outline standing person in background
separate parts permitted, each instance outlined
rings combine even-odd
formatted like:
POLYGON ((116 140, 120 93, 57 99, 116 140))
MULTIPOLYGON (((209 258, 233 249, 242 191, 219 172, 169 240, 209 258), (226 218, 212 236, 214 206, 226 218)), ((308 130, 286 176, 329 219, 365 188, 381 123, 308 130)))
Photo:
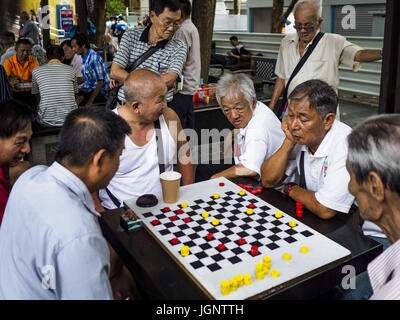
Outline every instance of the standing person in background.
POLYGON ((34 43, 34 45, 36 45, 40 44, 40 38, 38 26, 31 20, 29 14, 25 11, 21 13, 20 19, 20 23, 21 27, 19 35, 21 37, 28 37, 32 39, 34 43))
POLYGON ((72 48, 71 40, 66 40, 61 43, 60 47, 63 49, 64 53, 64 63, 71 66, 75 70, 75 74, 77 78, 78 82, 79 85, 83 84, 84 80, 84 78, 82 72, 82 57, 74 52, 72 48))
POLYGON ((175 94, 172 101, 169 103, 169 107, 173 109, 179 116, 183 129, 189 128, 194 129, 194 121, 193 96, 197 91, 200 78, 201 66, 200 43, 198 30, 192 22, 190 18, 191 12, 191 4, 189 0, 180 0, 182 14, 181 25, 179 29, 176 32, 174 37, 183 41, 187 47, 187 52, 186 61, 182 73, 183 82, 181 82, 183 86, 182 90, 175 94))
POLYGON ((15 47, 15 37, 14 33, 10 32, 8 32, 3 36, 2 41, 3 46, 4 44, 4 49, 5 51, 1 57, 0 64, 3 65, 4 65, 5 60, 6 60, 16 54, 15 47))

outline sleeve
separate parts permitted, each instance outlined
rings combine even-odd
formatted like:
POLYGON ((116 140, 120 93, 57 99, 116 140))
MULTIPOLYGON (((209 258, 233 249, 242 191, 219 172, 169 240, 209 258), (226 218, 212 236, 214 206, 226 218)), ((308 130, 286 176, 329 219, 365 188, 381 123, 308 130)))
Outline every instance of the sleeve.
POLYGON ((362 48, 344 39, 342 52, 341 53, 339 62, 352 68, 355 72, 359 70, 361 68, 362 64, 362 63, 354 61, 354 58, 357 51, 362 50, 362 48))
POLYGON ((97 234, 90 234, 85 236, 76 238, 70 242, 58 253, 57 257, 55 274, 56 284, 55 289, 59 298, 69 300, 107 300, 113 298, 111 287, 108 276, 110 258, 108 248, 104 238, 97 234))
POLYGON ((31 24, 28 23, 27 25, 23 25, 25 26, 21 29, 20 34, 23 38, 24 37, 28 34, 32 27, 31 24))
POLYGON ((37 76, 36 72, 33 71, 32 74, 32 86, 31 93, 35 95, 35 94, 39 94, 40 90, 39 92, 39 87, 37 81, 37 76))
POLYGON ((4 63, 4 66, 3 66, 8 77, 11 75, 12 71, 12 69, 10 59, 12 58, 8 58, 4 63))
MULTIPOLYGON (((316 200, 326 207, 344 213, 348 213, 352 204, 354 201, 354 197, 348 192, 348 185, 350 177, 345 165, 347 157, 347 152, 340 152, 340 155, 334 156, 330 160, 328 155, 327 172, 322 186, 315 194, 316 200)), ((343 146, 338 148, 348 148, 343 146)))
POLYGON ((181 79, 182 75, 182 72, 183 66, 186 60, 187 52, 187 48, 185 44, 180 40, 176 40, 180 43, 177 47, 171 60, 170 59, 169 70, 171 72, 175 72, 181 79))
POLYGON ((283 54, 284 38, 281 43, 279 51, 275 69, 275 73, 278 77, 282 79, 286 79, 285 71, 284 66, 283 58, 283 54))
POLYGON ((130 33, 134 32, 130 30, 123 34, 119 47, 119 48, 114 58, 113 63, 115 63, 119 65, 123 68, 127 68, 128 64, 129 64, 130 50, 134 50, 134 49, 131 44, 131 38, 134 36, 130 33))

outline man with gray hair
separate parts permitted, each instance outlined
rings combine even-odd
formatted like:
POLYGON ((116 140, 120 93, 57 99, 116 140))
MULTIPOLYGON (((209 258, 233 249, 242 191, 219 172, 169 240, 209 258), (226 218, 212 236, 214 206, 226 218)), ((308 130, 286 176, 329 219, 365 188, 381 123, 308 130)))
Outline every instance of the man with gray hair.
POLYGON ((372 300, 400 300, 400 151, 400 114, 375 116, 370 118, 354 129, 348 137, 348 146, 347 169, 350 175, 350 180, 348 186, 350 193, 354 195, 360 210, 361 217, 367 222, 376 224, 381 228, 392 245, 368 265, 368 274, 373 291, 372 300))
POLYGON ((32 39, 34 43, 34 45, 36 45, 40 44, 40 39, 39 30, 36 24, 31 20, 30 19, 29 13, 25 11, 23 11, 20 16, 20 24, 22 28, 20 30, 19 36, 22 37, 26 37, 32 39))
POLYGON ((364 50, 358 46, 353 44, 346 40, 343 36, 325 32, 310 56, 289 84, 289 80, 302 57, 309 51, 312 44, 319 36, 321 25, 322 23, 320 1, 306 0, 298 2, 293 10, 295 19, 294 26, 296 33, 288 35, 282 40, 277 61, 275 72, 278 77, 276 81, 272 98, 269 107, 276 112, 275 107, 283 92, 285 101, 295 87, 305 81, 312 79, 319 79, 327 82, 338 94, 339 78, 339 65, 343 63, 356 71, 360 70, 362 62, 370 62, 382 59, 382 50, 364 50))
POLYGON ((230 146, 234 136, 233 153, 235 165, 212 165, 199 166, 196 175, 197 181, 220 177, 233 178, 241 176, 250 176, 259 179, 262 163, 278 150, 284 140, 285 136, 281 128, 280 122, 273 112, 264 104, 257 100, 253 82, 245 74, 226 74, 219 81, 216 88, 216 94, 217 100, 222 109, 223 113, 234 127, 232 134, 226 140, 230 146))
POLYGON ((323 219, 330 219, 338 212, 348 213, 354 201, 354 197, 347 191, 347 185, 350 178, 345 166, 347 155, 347 136, 351 133, 351 128, 337 120, 335 115, 338 102, 337 93, 326 83, 319 80, 309 80, 296 87, 289 97, 289 110, 288 115, 282 122, 282 128, 287 136, 277 152, 264 162, 261 170, 262 182, 265 187, 271 187, 280 183, 288 176, 292 175, 297 169, 300 176, 300 186, 293 183, 286 183, 281 192, 298 202, 302 202, 308 210, 323 219))

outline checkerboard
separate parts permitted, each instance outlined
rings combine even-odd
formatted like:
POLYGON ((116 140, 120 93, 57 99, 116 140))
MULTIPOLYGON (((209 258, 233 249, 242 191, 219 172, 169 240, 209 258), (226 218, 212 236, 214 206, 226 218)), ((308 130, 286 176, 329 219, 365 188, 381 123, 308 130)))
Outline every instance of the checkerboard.
POLYGON ((150 208, 141 208, 136 206, 136 199, 128 200, 124 203, 134 211, 148 230, 163 246, 174 259, 212 299, 246 299, 332 262, 347 257, 351 253, 344 248, 283 212, 281 218, 276 218, 275 213, 280 210, 247 191, 244 196, 238 195, 241 188, 224 178, 221 178, 181 187, 179 201, 175 204, 164 204, 161 193, 156 195, 159 201, 157 206, 150 208), (222 280, 229 280, 239 274, 252 274, 253 284, 243 286, 226 296, 221 294, 220 285, 222 280), (255 278, 255 264, 262 261, 264 255, 272 258, 271 269, 280 270, 280 278, 273 278, 267 275, 262 281, 255 278), (181 256, 181 246, 188 246, 190 251, 188 256, 181 256), (283 253, 289 253, 293 258, 285 262, 282 258, 283 253), (255 206, 251 215, 245 213, 250 203, 255 206), (258 254, 254 256, 250 253, 253 246, 258 246, 258 254), (309 253, 300 253, 301 246, 308 246, 309 253), (225 244, 225 249, 221 251, 217 248, 220 243, 225 244), (289 225, 290 220, 296 222, 295 228, 289 225), (209 212, 209 217, 202 217, 202 212, 209 212), (211 222, 218 218, 219 224, 215 226, 211 222), (239 244, 238 239, 245 239, 246 244, 239 244), (185 201, 188 205, 185 209, 180 204, 185 201), (209 240, 206 235, 213 234, 213 239, 209 240), (213 194, 219 194, 219 198, 215 199, 213 194), (152 225, 154 220, 158 221, 158 225, 152 225), (178 239, 178 243, 174 244, 172 239, 178 239), (169 212, 164 211, 165 206, 169 208, 169 212), (224 185, 220 186, 221 181, 224 185))

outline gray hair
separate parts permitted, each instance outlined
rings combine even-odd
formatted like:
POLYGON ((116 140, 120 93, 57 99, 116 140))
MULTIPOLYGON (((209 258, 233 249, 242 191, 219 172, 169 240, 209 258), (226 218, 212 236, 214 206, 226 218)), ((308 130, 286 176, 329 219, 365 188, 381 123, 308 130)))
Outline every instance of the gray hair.
POLYGON ((295 5, 293 9, 293 14, 295 15, 297 10, 302 8, 305 7, 309 7, 314 8, 317 14, 316 18, 319 19, 321 18, 321 5, 319 0, 299 0, 295 5))
POLYGON ((360 184, 367 181, 369 173, 372 171, 376 172, 381 178, 386 187, 400 195, 400 114, 394 114, 388 115, 384 115, 374 116, 367 119, 362 123, 356 127, 348 137, 348 155, 347 162, 349 167, 354 173, 357 183, 360 184))
POLYGON ((336 114, 337 107, 338 103, 338 97, 335 91, 325 82, 321 80, 308 80, 298 85, 291 93, 288 98, 289 100, 300 101, 307 97, 309 102, 310 108, 314 108, 319 115, 322 120, 328 113, 332 113, 336 114))
POLYGON ((226 74, 220 78, 217 84, 216 89, 216 98, 218 103, 222 109, 221 98, 228 96, 238 97, 240 92, 242 93, 245 99, 249 104, 252 111, 253 109, 253 103, 257 98, 253 82, 249 77, 244 74, 238 73, 240 74, 226 74))

